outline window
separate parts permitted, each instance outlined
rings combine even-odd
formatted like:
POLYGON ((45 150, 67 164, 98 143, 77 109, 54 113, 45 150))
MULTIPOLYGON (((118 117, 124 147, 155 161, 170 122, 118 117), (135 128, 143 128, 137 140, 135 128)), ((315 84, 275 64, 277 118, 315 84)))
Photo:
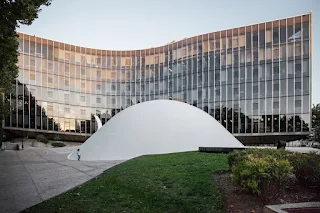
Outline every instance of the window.
POLYGON ((86 110, 82 109, 80 111, 81 115, 85 115, 86 114, 86 110))
POLYGON ((116 85, 114 84, 111 85, 111 90, 114 91, 116 90, 116 85))
POLYGON ((292 42, 294 37, 293 36, 293 26, 291 25, 289 26, 287 26, 287 34, 288 32, 287 36, 288 42, 292 42))
POLYGON ((274 28, 273 31, 273 44, 278 44, 279 42, 279 29, 278 28, 274 28))
POLYGON ((286 42, 286 27, 284 26, 285 27, 281 27, 280 30, 280 42, 282 43, 286 42))
POLYGON ((236 36, 234 37, 233 38, 232 42, 233 48, 239 47, 238 46, 238 37, 236 36))
POLYGON ((64 94, 64 99, 65 101, 69 101, 69 94, 64 94))
POLYGON ((265 60, 265 49, 264 48, 260 48, 259 51, 259 60, 265 60))
POLYGON ((111 78, 114 79, 116 78, 116 72, 112 72, 111 74, 111 78))
POLYGON ((267 47, 266 52, 266 59, 269 60, 271 59, 271 53, 272 55, 271 51, 271 47, 267 47))
POLYGON ((34 70, 35 64, 35 58, 34 57, 30 57, 30 64, 34 70))
POLYGON ((279 47, 274 47, 273 52, 273 59, 279 59, 279 47))
POLYGON ((240 52, 240 63, 244 63, 245 61, 245 52, 246 51, 242 50, 240 52))
POLYGON ((234 88, 234 94, 235 96, 239 95, 239 89, 238 88, 234 88))
POLYGON ((35 74, 34 73, 30 73, 30 80, 35 80, 35 74))
POLYGON ((272 42, 271 41, 271 30, 267 30, 266 33, 266 43, 272 42))
POLYGON ((48 78, 48 83, 53 83, 53 79, 50 75, 48 78))
POLYGON ((66 108, 64 109, 65 113, 70 113, 70 108, 66 108))
POLYGON ((114 57, 112 57, 112 66, 116 66, 116 58, 114 57))
POLYGON ((301 43, 300 42, 296 42, 295 45, 295 56, 300 56, 301 54, 301 43))
POLYGON ((301 107, 301 100, 295 100, 295 107, 301 107))
POLYGON ((30 89, 30 93, 31 95, 35 95, 36 93, 35 89, 30 89))
POLYGON ((296 60, 295 67, 295 76, 297 77, 301 77, 301 61, 300 60, 296 60))
POLYGON ((101 64, 101 59, 102 58, 98 57, 96 59, 96 64, 99 65, 101 64))
POLYGON ((257 47, 258 45, 258 32, 254 32, 253 35, 253 39, 252 37, 253 41, 253 47, 257 47))
POLYGON ((69 64, 65 64, 65 76, 68 76, 69 74, 69 64))
POLYGON ((274 110, 275 109, 279 109, 279 102, 274 102, 273 105, 274 110))
POLYGON ((258 110, 259 108, 258 107, 258 103, 253 103, 253 110, 258 110))
POLYGON ((131 65, 131 61, 128 57, 126 60, 126 66, 130 66, 131 65))
POLYGON ((96 98, 96 103, 101 103, 101 98, 99 97, 96 98))
POLYGON ((215 47, 216 51, 218 49, 220 49, 220 39, 217 39, 215 42, 215 47))
MULTIPOLYGON (((53 70, 53 66, 52 62, 49 61, 48 64, 48 71, 52 72, 51 71, 53 70)), ((40 63, 41 63, 39 60, 39 68, 41 66, 40 63)), ((38 63, 38 60, 37 61, 38 63)))
POLYGON ((263 30, 259 31, 259 41, 260 47, 266 46, 265 45, 265 32, 266 31, 263 30))
POLYGON ((304 41, 303 44, 303 55, 306 57, 310 56, 309 55, 309 41, 304 41))
POLYGON ((83 82, 81 82, 81 89, 85 89, 85 83, 83 82))
POLYGON ((185 47, 182 51, 182 56, 186 56, 186 49, 185 47))
POLYGON ((65 55, 65 59, 69 60, 70 58, 70 53, 67 53, 66 51, 65 55))
POLYGON ((85 102, 85 96, 83 95, 80 96, 80 101, 83 102, 85 102))
POLYGON ((303 76, 309 76, 309 60, 308 59, 304 59, 303 62, 303 76))
POLYGON ((86 59, 85 56, 82 55, 81 58, 81 63, 85 64, 86 63, 86 59))
POLYGON ((284 44, 285 45, 281 45, 280 50, 280 56, 282 60, 286 60, 286 45, 284 44))
POLYGON ((155 56, 155 64, 159 64, 159 56, 155 56))
POLYGON ((48 97, 53 97, 53 92, 52 91, 48 91, 48 97))
POLYGON ((96 88, 97 90, 101 90, 101 84, 99 83, 97 83, 96 88))
POLYGON ((246 53, 246 62, 251 62, 252 60, 252 55, 251 50, 247 50, 246 53))
POLYGON ((85 75, 85 68, 81 68, 81 75, 85 75))
POLYGON ((294 53, 294 48, 292 43, 291 43, 289 44, 288 45, 288 57, 293 57, 294 53))
POLYGON ((65 79, 65 86, 69 86, 69 80, 65 79))
POLYGON ((97 73, 96 74, 98 79, 102 78, 101 77, 101 70, 97 70, 97 73))
POLYGON ((232 53, 228 53, 227 56, 227 65, 231 65, 232 59, 232 53))
POLYGON ((251 38, 251 34, 249 31, 246 35, 246 48, 251 48, 251 44, 252 40, 251 38))
POLYGON ((52 104, 48 104, 47 107, 48 114, 52 114, 53 112, 53 105, 52 104))
POLYGON ((309 39, 309 22, 305 22, 304 24, 303 22, 303 31, 302 29, 303 33, 303 39, 306 40, 304 39, 309 39))
POLYGON ((244 47, 245 43, 245 36, 244 35, 240 35, 239 38, 239 45, 240 47, 244 47))

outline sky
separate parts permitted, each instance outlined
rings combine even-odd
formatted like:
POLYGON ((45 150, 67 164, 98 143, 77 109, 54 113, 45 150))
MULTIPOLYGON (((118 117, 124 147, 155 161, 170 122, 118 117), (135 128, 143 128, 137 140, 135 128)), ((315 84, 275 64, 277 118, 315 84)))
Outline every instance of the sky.
POLYGON ((133 50, 161 46, 169 42, 206 33, 263 22, 299 15, 312 12, 312 39, 312 103, 316 104, 320 102, 320 83, 316 82, 320 79, 319 65, 320 67, 320 60, 316 60, 320 57, 320 0, 92 0, 88 1, 82 0, 53 0, 52 5, 48 7, 43 7, 38 19, 30 26, 20 26, 17 31, 79 46, 101 49, 116 50, 133 50))

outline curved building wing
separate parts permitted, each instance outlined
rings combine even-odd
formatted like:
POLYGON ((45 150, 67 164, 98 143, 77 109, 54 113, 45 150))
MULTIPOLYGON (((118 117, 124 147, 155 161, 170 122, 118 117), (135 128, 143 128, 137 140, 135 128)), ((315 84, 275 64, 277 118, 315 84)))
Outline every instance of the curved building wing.
POLYGON ((18 135, 34 137, 38 134, 43 134, 50 138, 57 134, 64 140, 84 141, 94 133, 98 128, 94 115, 98 116, 103 124, 107 123, 111 118, 121 111, 135 104, 153 100, 181 100, 206 112, 219 122, 231 133, 245 144, 262 143, 272 143, 278 140, 291 140, 303 137, 310 133, 311 121, 312 13, 199 35, 157 47, 147 49, 126 51, 93 49, 73 45, 25 34, 19 33, 19 76, 13 85, 11 94, 5 96, 6 101, 11 103, 11 115, 5 119, 4 129, 18 135))

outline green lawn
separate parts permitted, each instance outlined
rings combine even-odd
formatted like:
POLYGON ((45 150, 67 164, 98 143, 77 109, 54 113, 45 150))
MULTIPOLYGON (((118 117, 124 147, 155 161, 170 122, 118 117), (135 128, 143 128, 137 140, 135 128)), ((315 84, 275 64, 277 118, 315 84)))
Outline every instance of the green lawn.
POLYGON ((140 157, 126 162, 108 170, 98 177, 75 189, 30 208, 25 212, 68 212, 72 213, 79 212, 146 212, 150 213, 163 212, 216 212, 222 212, 223 202, 222 198, 212 179, 212 174, 219 171, 228 169, 227 159, 227 155, 223 154, 212 154, 196 152, 181 153, 147 156, 140 157))

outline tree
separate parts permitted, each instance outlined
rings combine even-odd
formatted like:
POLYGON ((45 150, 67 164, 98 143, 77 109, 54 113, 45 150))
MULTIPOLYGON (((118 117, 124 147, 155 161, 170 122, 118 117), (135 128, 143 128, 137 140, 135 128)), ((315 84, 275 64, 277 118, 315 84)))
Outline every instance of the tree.
POLYGON ((1 146, 3 134, 2 121, 10 111, 10 104, 5 98, 5 94, 9 92, 11 88, 11 86, 18 74, 18 68, 17 64, 18 60, 18 41, 17 37, 16 28, 21 24, 27 25, 31 25, 34 20, 38 18, 38 14, 41 10, 40 8, 42 5, 47 6, 51 5, 52 0, 2 0, 0 3, 0 122, 0 146, 1 146))
POLYGON ((312 110, 312 120, 313 136, 313 140, 319 142, 320 142, 320 104, 316 104, 318 105, 313 105, 312 110))

